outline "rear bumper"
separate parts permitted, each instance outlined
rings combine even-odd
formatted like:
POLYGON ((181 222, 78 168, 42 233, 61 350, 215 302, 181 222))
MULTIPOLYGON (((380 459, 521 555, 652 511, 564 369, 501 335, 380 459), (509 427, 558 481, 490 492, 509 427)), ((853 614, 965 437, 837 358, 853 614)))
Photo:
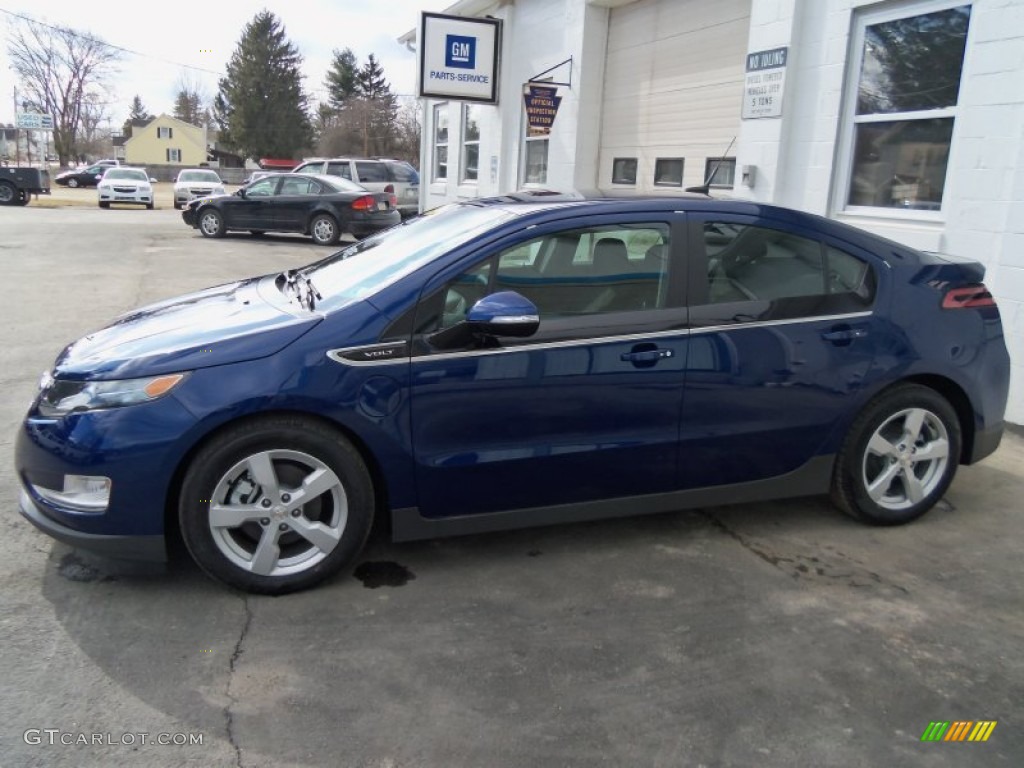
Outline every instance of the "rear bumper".
POLYGON ((357 237, 363 237, 397 225, 402 221, 397 209, 393 209, 385 213, 364 214, 352 217, 348 222, 347 230, 357 237))
POLYGON ((21 514, 38 529, 55 539, 73 547, 89 551, 113 559, 153 562, 165 562, 167 558, 165 542, 163 535, 131 536, 91 534, 75 530, 51 520, 38 507, 27 492, 23 488, 19 498, 19 507, 21 514))
POLYGON ((976 431, 971 454, 965 458, 964 464, 973 464, 980 461, 995 452, 1000 444, 1004 431, 1004 425, 1002 422, 996 426, 985 430, 976 431))

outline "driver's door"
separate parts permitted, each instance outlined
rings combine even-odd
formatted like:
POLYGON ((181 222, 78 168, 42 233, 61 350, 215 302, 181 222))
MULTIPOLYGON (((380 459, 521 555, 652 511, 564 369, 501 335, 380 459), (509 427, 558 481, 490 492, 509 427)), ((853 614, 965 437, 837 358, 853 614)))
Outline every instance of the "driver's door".
POLYGON ((662 213, 594 223, 594 218, 509 245, 439 276, 428 286, 418 309, 413 344, 411 391, 412 427, 420 514, 432 518, 494 512, 663 492, 675 488, 679 423, 686 359, 686 312, 682 305, 684 270, 675 268, 673 244, 682 244, 682 214, 662 213), (512 290, 528 298, 539 309, 540 327, 533 337, 488 339, 448 346, 439 343, 438 331, 455 327, 476 300, 490 293, 512 290))
POLYGON ((244 189, 244 197, 236 196, 224 201, 223 208, 227 226, 231 228, 261 230, 271 230, 275 228, 273 199, 280 182, 279 176, 257 180, 244 189))

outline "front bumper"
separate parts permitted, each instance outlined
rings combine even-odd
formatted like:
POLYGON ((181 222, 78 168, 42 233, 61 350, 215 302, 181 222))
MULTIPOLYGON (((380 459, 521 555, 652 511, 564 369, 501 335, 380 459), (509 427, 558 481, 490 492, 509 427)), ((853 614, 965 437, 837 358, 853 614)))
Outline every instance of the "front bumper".
POLYGON ((153 197, 151 192, 134 192, 136 193, 99 190, 99 202, 153 205, 153 197))
POLYGON ((92 534, 76 530, 60 524, 46 516, 34 502, 28 492, 22 489, 19 499, 19 508, 22 515, 37 528, 49 536, 73 547, 93 552, 108 558, 149 562, 167 562, 165 539, 162 535, 133 536, 127 535, 92 534))

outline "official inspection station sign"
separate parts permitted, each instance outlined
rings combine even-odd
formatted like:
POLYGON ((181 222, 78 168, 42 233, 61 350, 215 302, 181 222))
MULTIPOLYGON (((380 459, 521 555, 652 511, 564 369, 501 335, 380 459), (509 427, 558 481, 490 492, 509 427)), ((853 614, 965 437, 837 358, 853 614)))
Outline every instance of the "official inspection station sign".
POLYGON ((528 125, 528 137, 549 136, 561 101, 557 87, 528 84, 524 88, 524 102, 528 125))
POLYGON ((469 18, 424 12, 421 17, 419 96, 489 103, 496 103, 501 20, 469 18))
POLYGON ((785 77, 788 55, 788 46, 747 54, 743 101, 741 117, 747 119, 778 117, 782 116, 782 107, 785 77))

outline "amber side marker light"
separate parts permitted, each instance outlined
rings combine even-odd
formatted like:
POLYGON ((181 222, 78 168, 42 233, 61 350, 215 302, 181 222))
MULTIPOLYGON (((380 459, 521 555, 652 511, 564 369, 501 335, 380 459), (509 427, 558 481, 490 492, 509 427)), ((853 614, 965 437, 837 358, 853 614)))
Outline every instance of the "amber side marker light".
POLYGON ((159 377, 154 379, 145 386, 143 390, 149 398, 154 398, 158 397, 169 391, 175 386, 184 378, 184 374, 174 374, 159 377))

